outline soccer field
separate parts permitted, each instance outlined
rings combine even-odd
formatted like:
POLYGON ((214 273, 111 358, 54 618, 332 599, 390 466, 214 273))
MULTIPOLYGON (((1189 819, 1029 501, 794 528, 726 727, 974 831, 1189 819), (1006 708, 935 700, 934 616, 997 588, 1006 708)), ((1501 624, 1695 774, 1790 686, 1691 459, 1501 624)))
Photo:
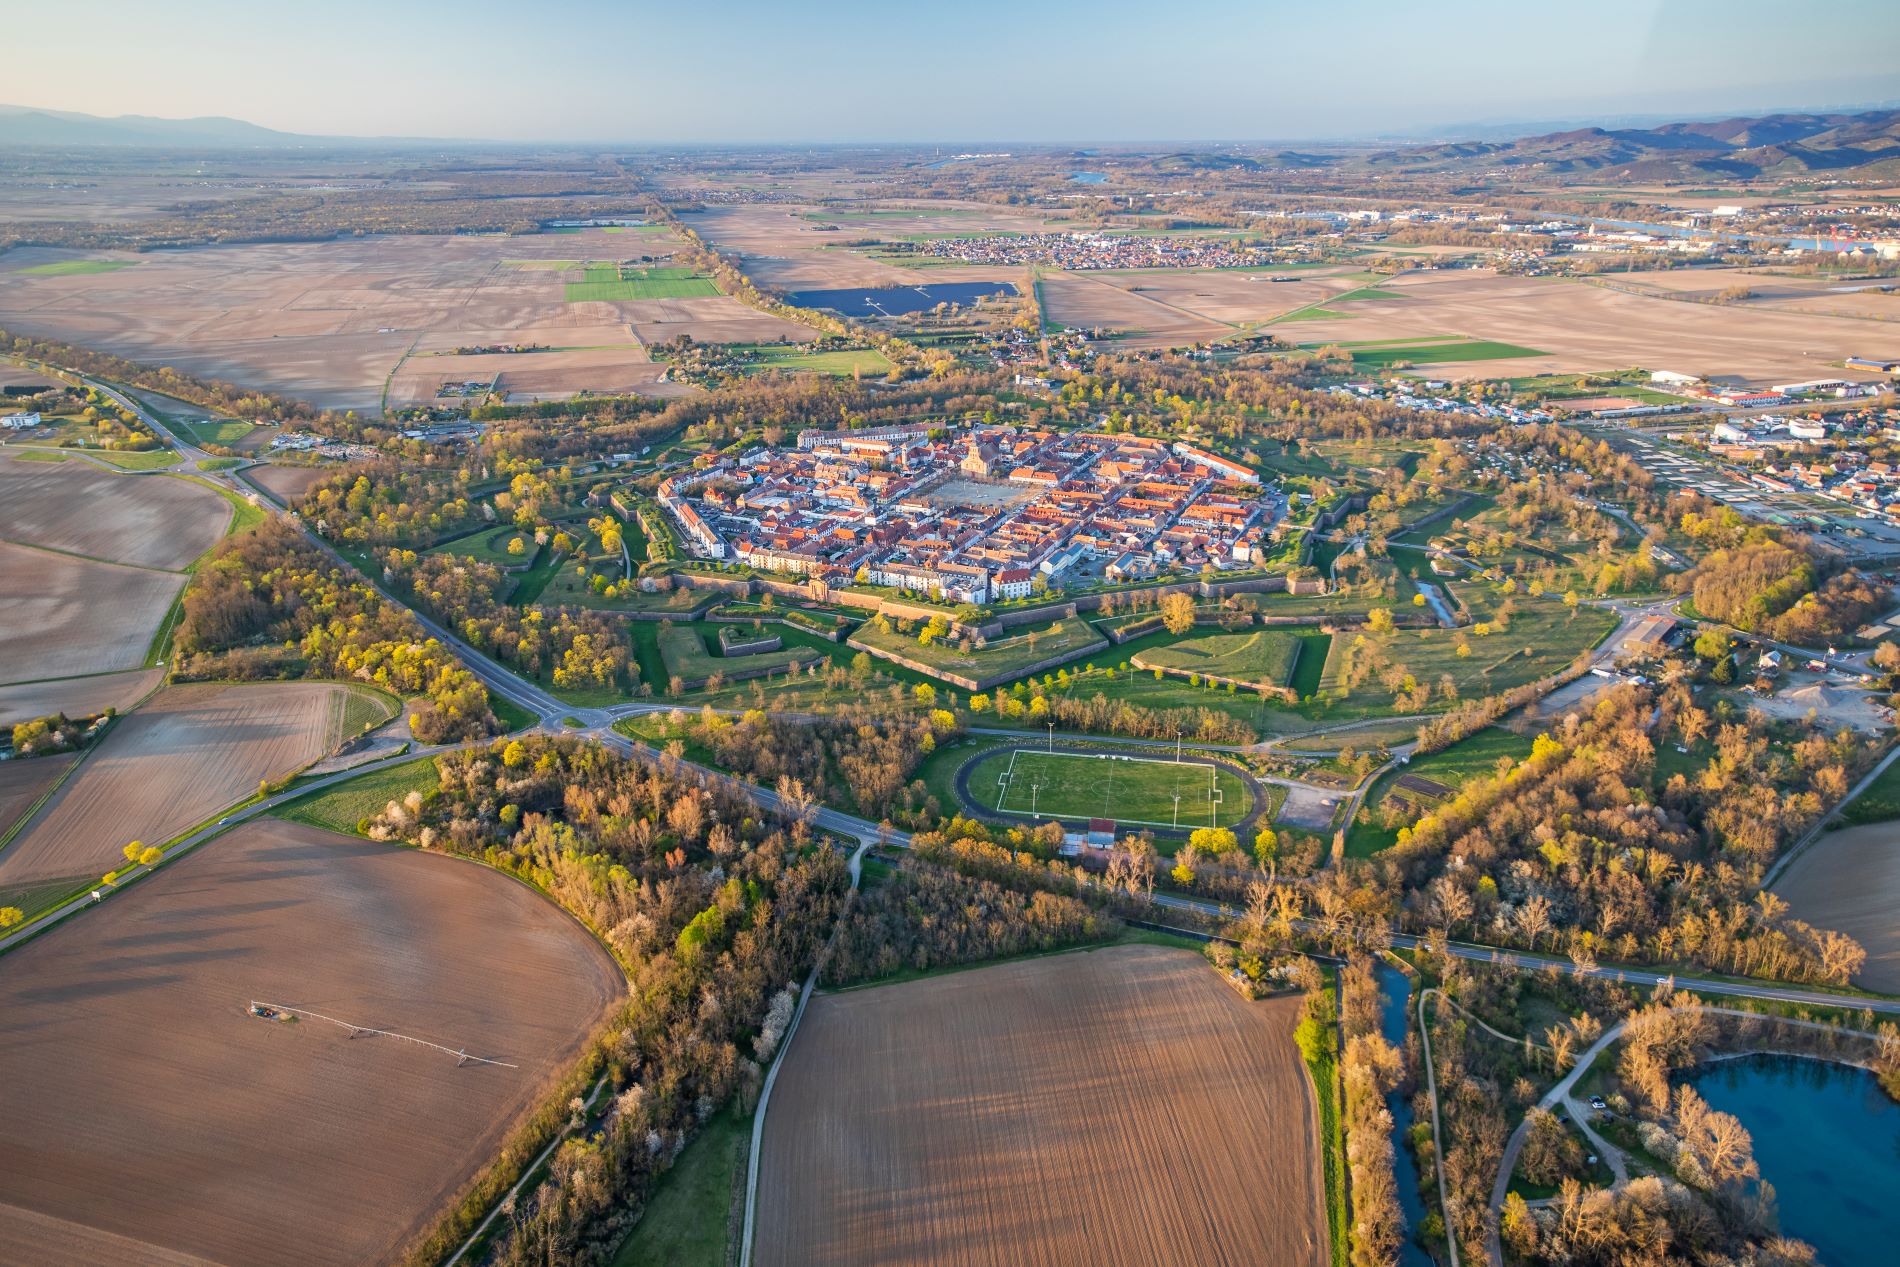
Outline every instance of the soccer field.
POLYGON ((1075 819, 1105 818, 1129 825, 1189 828, 1232 825, 1252 810, 1252 795, 1244 782, 1230 770, 1202 761, 1015 749, 996 753, 972 769, 968 788, 981 804, 1003 813, 1027 817, 1075 819))

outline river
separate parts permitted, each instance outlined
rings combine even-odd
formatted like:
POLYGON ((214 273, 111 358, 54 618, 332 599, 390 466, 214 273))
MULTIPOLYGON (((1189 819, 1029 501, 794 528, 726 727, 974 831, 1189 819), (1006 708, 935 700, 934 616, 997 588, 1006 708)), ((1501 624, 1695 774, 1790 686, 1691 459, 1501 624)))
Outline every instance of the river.
MULTIPOLYGON (((1433 1259, 1413 1239, 1427 1214, 1420 1192, 1420 1176, 1407 1138, 1414 1118, 1409 1098, 1401 1093, 1393 1093, 1386 1098, 1394 1120, 1393 1136, 1397 1195, 1410 1234, 1400 1247, 1398 1261, 1400 1267, 1433 1267, 1433 1259)), ((1387 963, 1377 968, 1381 998, 1381 1033, 1385 1039, 1404 1052, 1412 994, 1411 980, 1405 973, 1387 963)), ((1412 1071, 1422 1079, 1422 1070, 1412 1071)))
POLYGON ((1710 1063, 1687 1078, 1713 1108, 1734 1114, 1750 1132, 1763 1178, 1775 1187, 1783 1233, 1812 1244, 1828 1267, 1870 1267, 1893 1263, 1900 1233, 1900 1106, 1883 1093, 1871 1072, 1855 1067, 1793 1057, 1758 1055, 1710 1063))

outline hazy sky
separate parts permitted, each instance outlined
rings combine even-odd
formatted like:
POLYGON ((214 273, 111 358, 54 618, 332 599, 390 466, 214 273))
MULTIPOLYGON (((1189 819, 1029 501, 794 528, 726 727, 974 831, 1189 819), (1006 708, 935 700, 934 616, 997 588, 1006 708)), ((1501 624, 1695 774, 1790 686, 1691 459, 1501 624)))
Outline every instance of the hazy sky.
POLYGON ((1900 5, 1890 0, 1842 0, 1803 7, 1757 0, 1603 0, 1582 6, 1476 0, 1246 0, 956 0, 942 4, 905 0, 542 0, 328 0, 315 4, 260 4, 253 0, 0 0, 9 49, 0 102, 105 114, 229 115, 284 130, 332 134, 648 142, 857 140, 1103 140, 1318 138, 1409 132, 1448 124, 1661 112, 1716 115, 1772 107, 1852 104, 1900 97, 1900 5))

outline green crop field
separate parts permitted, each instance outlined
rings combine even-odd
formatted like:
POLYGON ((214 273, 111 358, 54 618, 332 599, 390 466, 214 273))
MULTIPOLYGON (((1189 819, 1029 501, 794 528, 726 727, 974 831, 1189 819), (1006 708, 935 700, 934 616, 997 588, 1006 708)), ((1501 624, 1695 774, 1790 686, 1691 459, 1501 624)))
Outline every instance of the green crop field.
POLYGON ((1375 286, 1363 286, 1357 289, 1332 297, 1326 302, 1335 304, 1344 302, 1365 301, 1400 300, 1407 298, 1404 294, 1375 286))
POLYGON ((1295 310, 1270 320, 1266 324, 1281 324, 1304 321, 1336 320, 1350 318, 1353 314, 1322 307, 1308 307, 1295 310))
MULTIPOLYGON (((1431 345, 1464 342, 1459 336, 1447 335, 1443 336, 1393 338, 1380 340, 1341 341, 1333 345, 1349 349, 1431 345)), ((1315 349, 1325 345, 1318 343, 1300 344, 1305 349, 1315 349)))
POLYGON ((892 368, 891 362, 877 349, 858 349, 834 351, 805 351, 794 345, 751 344, 733 346, 733 352, 753 352, 757 358, 741 365, 748 372, 760 372, 773 369, 795 372, 803 371, 846 377, 855 373, 884 374, 892 368))
POLYGON ((1230 771, 1207 762, 1006 748, 980 761, 971 772, 968 789, 980 804, 1003 813, 1025 817, 1108 818, 1124 824, 1187 829, 1234 824, 1252 810, 1252 798, 1246 784, 1230 771))
POLYGON ((1142 667, 1158 667, 1175 674, 1209 675, 1257 686, 1281 687, 1287 684, 1301 651, 1301 640, 1291 632, 1263 631, 1207 635, 1138 653, 1142 667))
POLYGON ((564 297, 567 302, 647 300, 719 296, 721 292, 713 279, 686 267, 662 266, 643 268, 589 265, 584 271, 584 280, 566 283, 564 297))
POLYGON ((68 260, 43 264, 19 270, 23 274, 49 276, 86 275, 110 272, 134 266, 137 261, 113 260, 68 260))
POLYGON ((1354 364, 1383 367, 1402 361, 1427 364, 1505 359, 1545 356, 1547 352, 1495 341, 1468 340, 1442 343, 1418 343, 1357 350, 1352 352, 1354 364))

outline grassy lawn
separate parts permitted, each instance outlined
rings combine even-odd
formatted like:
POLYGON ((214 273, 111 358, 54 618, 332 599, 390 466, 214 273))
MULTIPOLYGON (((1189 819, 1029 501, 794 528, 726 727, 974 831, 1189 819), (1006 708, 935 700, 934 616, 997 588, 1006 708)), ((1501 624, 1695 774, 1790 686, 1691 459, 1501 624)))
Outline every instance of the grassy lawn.
POLYGON ((668 676, 677 675, 689 681, 707 679, 715 674, 768 668, 776 672, 815 659, 814 653, 806 647, 787 645, 777 651, 729 657, 720 654, 717 645, 717 627, 688 624, 658 631, 658 645, 668 676))
POLYGON ((227 537, 245 531, 264 521, 269 514, 266 510, 223 485, 194 474, 183 472, 170 472, 172 477, 187 480, 215 492, 232 506, 233 517, 226 531, 227 537))
POLYGON ((535 562, 527 571, 519 574, 508 597, 509 604, 520 607, 536 602, 566 561, 568 555, 556 553, 551 547, 544 547, 534 556, 535 562))
POLYGON ((243 420, 214 418, 182 424, 182 428, 198 445, 213 443, 224 446, 233 446, 252 434, 255 429, 251 423, 243 420))
POLYGON ((490 563, 505 567, 522 565, 535 557, 536 548, 532 530, 508 525, 486 528, 445 541, 429 549, 426 554, 449 554, 479 562, 490 563), (522 552, 512 554, 507 547, 515 540, 522 542, 522 552))
POLYGON ((861 349, 811 352, 801 350, 797 345, 743 344, 734 346, 733 351, 751 352, 758 358, 742 365, 748 373, 776 369, 792 372, 810 372, 846 377, 856 372, 866 374, 884 374, 892 368, 890 361, 877 349, 861 349))
POLYGON ((851 623, 851 618, 842 612, 820 607, 787 605, 777 601, 769 608, 758 602, 729 601, 719 604, 716 615, 741 617, 748 620, 785 621, 813 632, 828 633, 851 623))
POLYGON ((718 296, 721 292, 712 278, 685 267, 659 266, 644 268, 609 266, 587 266, 583 281, 566 283, 564 293, 565 302, 643 300, 718 296))
POLYGON ((1317 692, 1326 661, 1333 642, 1333 635, 1322 632, 1298 633, 1301 647, 1289 685, 1300 699, 1306 699, 1317 692))
POLYGON ((87 275, 110 272, 134 266, 137 261, 115 260, 68 260, 43 264, 19 270, 23 274, 49 276, 87 275))
POLYGON ((490 710, 510 733, 534 726, 539 721, 539 717, 502 696, 491 692, 489 700, 490 710))
POLYGON ((1353 726, 1349 729, 1321 731, 1283 741, 1278 747, 1291 752, 1333 752, 1347 746, 1362 750, 1382 745, 1389 746, 1410 741, 1416 737, 1420 722, 1413 720, 1393 720, 1353 726))
POLYGON ((366 688, 350 687, 336 695, 333 734, 337 741, 360 734, 366 730, 386 723, 400 711, 400 702, 396 697, 366 688))
POLYGON ((1138 667, 1158 667, 1177 675, 1217 676, 1255 686, 1285 686, 1303 649, 1302 639, 1291 633, 1269 629, 1246 632, 1211 634, 1140 652, 1138 667))
POLYGON ((1185 678, 1165 675, 1158 679, 1152 672, 1133 669, 1122 671, 1117 660, 1113 669, 1103 666, 1092 672, 1074 672, 1065 690, 1058 680, 1055 691, 1075 700, 1087 700, 1099 695, 1110 701, 1125 701, 1133 706, 1147 709, 1204 708, 1225 713, 1258 731, 1270 728, 1273 711, 1261 695, 1205 681, 1199 686, 1191 685, 1185 678))
MULTIPOLYGON (((1327 1049, 1319 1058, 1304 1060, 1314 1090, 1322 1147, 1322 1166, 1329 1235, 1329 1257, 1332 1267, 1346 1267, 1350 1259, 1350 1213, 1346 1182, 1347 1166, 1344 1125, 1339 1105, 1337 1068, 1338 1056, 1337 1031, 1329 1026, 1327 1049)), ((1335 970, 1330 965, 1322 969, 1331 989, 1335 970)))
POLYGON ((1197 762, 1007 748, 981 760, 971 773, 970 794, 988 808, 1012 814, 1082 819, 1100 817, 1124 823, 1167 828, 1230 825, 1245 816, 1253 806, 1247 786, 1229 770, 1197 762))
MULTIPOLYGON (((1365 804, 1376 820, 1377 808, 1402 776, 1417 776, 1445 786, 1453 793, 1473 778, 1495 774, 1500 758, 1519 760, 1529 755, 1532 740, 1493 725, 1440 752, 1419 757, 1380 776, 1368 793, 1365 804)), ((1346 851, 1348 857, 1369 857, 1395 843, 1397 830, 1380 827, 1376 821, 1352 823, 1347 830, 1346 851)))
POLYGON ((164 469, 177 463, 179 456, 175 451, 168 448, 150 450, 85 450, 88 454, 102 459, 124 470, 143 471, 164 469))
POLYGON ((1058 656, 1072 658, 1106 650, 1110 645, 1086 620, 1070 616, 1045 624, 1038 622, 1019 627, 981 647, 966 651, 948 639, 937 639, 927 646, 920 645, 915 633, 905 633, 896 625, 888 634, 869 621, 855 632, 852 641, 872 650, 903 656, 937 673, 952 673, 980 680, 1018 675, 1038 663, 1058 656))
POLYGON ((672 741, 678 740, 682 745, 686 759, 715 768, 725 768, 716 760, 713 749, 692 736, 693 718, 692 710, 682 710, 687 712, 689 720, 678 726, 671 724, 667 714, 655 712, 620 719, 612 726, 616 732, 662 750, 672 741))
POLYGON ((1005 747, 1011 741, 965 735, 942 744, 920 764, 912 778, 924 782, 928 796, 934 796, 945 814, 954 811, 960 803, 954 789, 954 774, 963 762, 984 749, 1005 747))
MULTIPOLYGON (((1478 625, 1490 624, 1490 633, 1480 633, 1477 627, 1400 629, 1386 635, 1347 633, 1336 638, 1323 670, 1320 708, 1328 715, 1343 718, 1389 714, 1395 711, 1395 695, 1374 677, 1351 689, 1347 685, 1354 658, 1370 646, 1383 654, 1390 665, 1404 668, 1418 683, 1436 687, 1448 676, 1463 700, 1499 693, 1562 670, 1584 650, 1594 646, 1615 627, 1616 617, 1605 609, 1585 606, 1570 610, 1554 599, 1518 595, 1506 628, 1497 628, 1499 601, 1487 588, 1455 585, 1447 586, 1464 598, 1478 625), (1468 654, 1459 655, 1459 646, 1468 647, 1468 654)), ((1424 711, 1441 711, 1453 702, 1436 693, 1424 711)))
POLYGON ((275 811, 276 816, 341 833, 356 834, 358 822, 382 811, 389 801, 403 798, 412 790, 427 793, 439 785, 434 757, 423 757, 416 760, 373 772, 289 802, 275 811))
POLYGON ((736 1193, 741 1193, 753 1119, 730 1103, 714 1115, 655 1185, 641 1218, 612 1261, 612 1267, 724 1267, 729 1253, 736 1193))
MULTIPOLYGON (((1842 812, 1842 817, 1852 824, 1861 824, 1886 821, 1900 817, 1900 761, 1896 761, 1872 782, 1864 793, 1849 804, 1842 812)), ((1662 753, 1659 749, 1659 767, 1662 753)))

